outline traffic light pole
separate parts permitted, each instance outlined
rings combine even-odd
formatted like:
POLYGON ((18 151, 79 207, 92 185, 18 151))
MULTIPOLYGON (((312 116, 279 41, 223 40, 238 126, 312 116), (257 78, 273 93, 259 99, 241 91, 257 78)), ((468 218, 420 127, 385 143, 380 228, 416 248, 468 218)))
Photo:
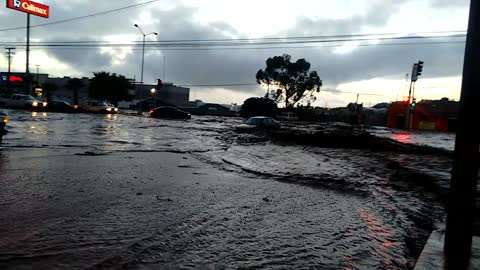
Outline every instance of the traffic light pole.
POLYGON ((458 117, 458 126, 456 136, 453 166, 447 210, 447 219, 444 249, 447 263, 447 269, 468 269, 471 256, 473 227, 475 212, 475 200, 477 187, 480 135, 480 129, 477 124, 480 117, 478 106, 480 99, 480 77, 477 73, 480 63, 480 1, 470 1, 470 12, 465 51, 462 86, 458 117))
POLYGON ((408 100, 406 111, 406 128, 409 130, 411 130, 412 122, 411 124, 412 120, 411 109, 410 105, 412 100, 411 95, 413 87, 414 82, 415 81, 411 80, 409 89, 408 100))

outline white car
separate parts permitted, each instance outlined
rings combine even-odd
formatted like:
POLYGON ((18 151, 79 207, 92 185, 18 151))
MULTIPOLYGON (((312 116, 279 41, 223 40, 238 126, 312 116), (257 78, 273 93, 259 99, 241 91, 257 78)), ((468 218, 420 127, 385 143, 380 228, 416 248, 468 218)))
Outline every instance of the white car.
POLYGON ((85 108, 86 111, 96 113, 102 113, 113 114, 118 112, 118 108, 115 108, 115 107, 108 104, 106 102, 92 101, 93 102, 88 102, 87 106, 85 108))
POLYGON ((269 130, 276 129, 280 128, 280 124, 277 121, 270 117, 262 116, 255 116, 257 117, 252 117, 250 118, 242 124, 237 126, 236 130, 240 132, 247 132, 259 130, 269 130))
POLYGON ((4 107, 15 108, 37 109, 41 109, 46 108, 47 104, 47 102, 41 101, 30 95, 20 94, 13 94, 10 99, 6 98, 0 98, 0 106, 4 107))

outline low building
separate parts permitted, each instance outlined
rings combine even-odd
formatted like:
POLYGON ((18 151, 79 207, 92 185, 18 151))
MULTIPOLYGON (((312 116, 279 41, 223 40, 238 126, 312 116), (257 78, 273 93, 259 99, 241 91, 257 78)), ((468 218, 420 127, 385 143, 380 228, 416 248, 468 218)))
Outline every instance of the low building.
POLYGON ((148 99, 150 98, 155 99, 159 99, 176 106, 188 106, 189 103, 190 89, 188 88, 177 86, 172 83, 164 82, 161 89, 157 89, 157 85, 149 85, 145 84, 143 86, 139 84, 135 85, 136 93, 138 99, 148 99))
MULTIPOLYGON (((11 72, 10 75, 6 72, 0 72, 0 91, 2 96, 9 96, 16 93, 29 94, 35 94, 35 89, 42 85, 48 81, 48 74, 38 73, 30 73, 31 83, 32 88, 31 93, 27 90, 25 85, 28 80, 26 74, 22 72, 11 72)), ((39 97, 43 96, 42 91, 38 91, 39 97)))
MULTIPOLYGON (((448 98, 444 98, 440 100, 423 100, 417 103, 416 104, 413 110, 411 127, 415 130, 427 130, 447 132, 452 132, 456 131, 458 109, 459 103, 455 101, 448 100, 448 98)), ((406 129, 408 128, 408 112, 411 108, 410 104, 403 102, 393 102, 389 108, 388 115, 387 126, 391 128, 406 129)))

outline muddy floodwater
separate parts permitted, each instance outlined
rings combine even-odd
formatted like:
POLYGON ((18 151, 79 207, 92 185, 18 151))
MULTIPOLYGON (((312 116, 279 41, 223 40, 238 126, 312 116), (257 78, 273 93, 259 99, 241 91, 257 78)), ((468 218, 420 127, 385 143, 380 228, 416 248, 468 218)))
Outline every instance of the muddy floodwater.
MULTIPOLYGON (((195 117, 186 121, 161 120, 125 114, 109 115, 46 113, 10 110, 9 135, 4 138, 0 154, 0 269, 224 269, 249 268, 272 269, 412 269, 432 229, 444 219, 444 206, 451 165, 449 153, 426 151, 385 149, 376 146, 363 148, 306 144, 301 141, 276 140, 264 134, 238 134, 233 128, 242 122, 238 118, 195 117)), ((450 134, 410 133, 370 127, 369 132, 380 138, 390 138, 403 143, 423 144, 451 151, 454 137, 450 134)), ((321 128, 311 124, 302 124, 295 128, 314 131, 321 128)))

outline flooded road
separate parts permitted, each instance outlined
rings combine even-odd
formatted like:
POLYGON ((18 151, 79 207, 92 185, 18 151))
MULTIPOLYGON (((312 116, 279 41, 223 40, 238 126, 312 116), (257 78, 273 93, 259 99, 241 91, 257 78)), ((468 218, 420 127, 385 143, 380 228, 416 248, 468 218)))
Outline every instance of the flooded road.
POLYGON ((172 268, 209 269, 253 268, 274 269, 310 268, 327 269, 411 269, 436 222, 443 219, 444 195, 448 185, 450 160, 446 157, 423 154, 340 148, 324 148, 295 144, 275 144, 263 136, 234 133, 233 128, 242 121, 234 118, 195 117, 187 121, 173 121, 126 115, 63 114, 19 111, 10 111, 9 133, 0 152, 0 228, 0 269, 168 269, 172 268))

